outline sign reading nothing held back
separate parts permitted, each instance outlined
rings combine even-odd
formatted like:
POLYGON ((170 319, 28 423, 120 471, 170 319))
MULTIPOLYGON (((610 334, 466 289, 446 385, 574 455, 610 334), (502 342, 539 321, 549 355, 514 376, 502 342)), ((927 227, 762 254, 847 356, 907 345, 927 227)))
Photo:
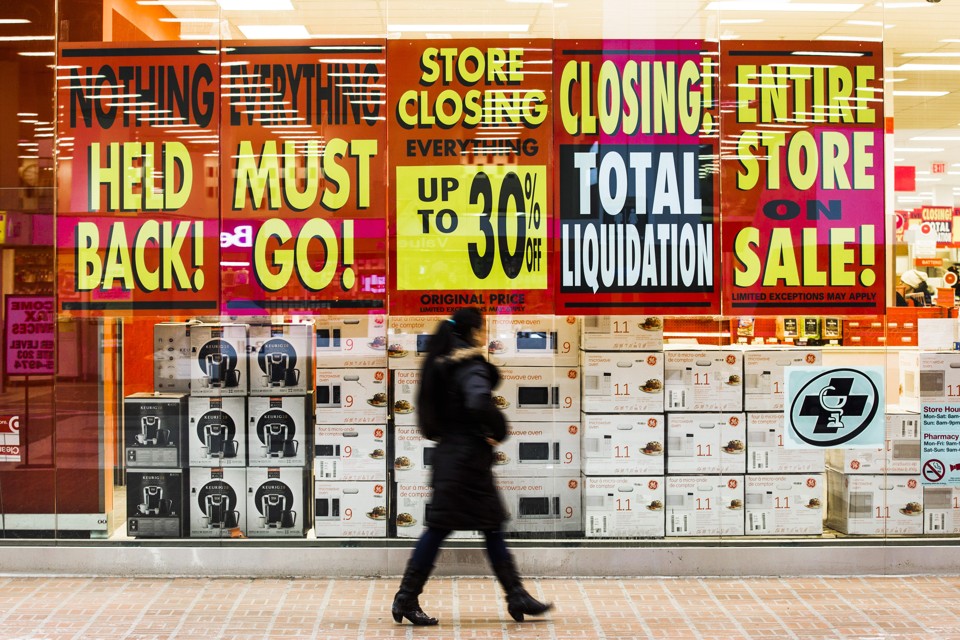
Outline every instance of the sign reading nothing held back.
POLYGON ((554 76, 558 219, 555 235, 557 282, 557 313, 609 313, 617 309, 632 312, 677 312, 681 309, 709 313, 719 311, 719 291, 713 275, 719 269, 719 230, 714 209, 715 149, 716 132, 713 76, 714 57, 697 41, 604 41, 557 41, 554 76))
POLYGON ((818 313, 828 307, 833 314, 880 314, 884 307, 884 235, 882 45, 876 43, 745 42, 726 45, 719 69, 722 82, 721 103, 730 106, 721 116, 725 155, 721 157, 724 260, 724 312, 735 315, 818 313))

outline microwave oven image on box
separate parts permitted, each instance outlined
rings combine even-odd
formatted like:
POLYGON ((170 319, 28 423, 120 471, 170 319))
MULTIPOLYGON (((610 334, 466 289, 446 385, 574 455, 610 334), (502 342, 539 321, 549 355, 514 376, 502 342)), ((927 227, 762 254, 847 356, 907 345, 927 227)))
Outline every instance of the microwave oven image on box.
POLYGON ((124 457, 127 468, 180 468, 186 466, 187 456, 185 451, 187 444, 184 434, 187 414, 187 396, 182 394, 136 393, 126 397, 124 401, 124 457))
POLYGON ((186 485, 183 470, 130 470, 126 471, 127 535, 136 538, 179 538, 186 534, 186 518, 184 514, 186 502, 186 485))

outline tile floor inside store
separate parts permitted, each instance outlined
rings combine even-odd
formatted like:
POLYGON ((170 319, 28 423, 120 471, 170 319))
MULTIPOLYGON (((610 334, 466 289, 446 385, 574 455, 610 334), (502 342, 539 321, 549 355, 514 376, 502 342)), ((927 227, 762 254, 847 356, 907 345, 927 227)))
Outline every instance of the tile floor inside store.
POLYGON ((610 640, 663 639, 731 640, 743 638, 901 640, 960 639, 960 576, 751 578, 747 579, 692 578, 612 579, 529 579, 526 586, 535 596, 555 602, 557 609, 543 619, 517 624, 509 618, 498 586, 492 578, 438 578, 430 582, 421 602, 428 613, 441 619, 439 627, 423 628, 394 624, 389 609, 398 579, 307 579, 15 577, 0 576, 0 635, 4 640, 235 639, 301 638, 349 640, 398 638, 471 639, 530 639, 577 638, 610 640))

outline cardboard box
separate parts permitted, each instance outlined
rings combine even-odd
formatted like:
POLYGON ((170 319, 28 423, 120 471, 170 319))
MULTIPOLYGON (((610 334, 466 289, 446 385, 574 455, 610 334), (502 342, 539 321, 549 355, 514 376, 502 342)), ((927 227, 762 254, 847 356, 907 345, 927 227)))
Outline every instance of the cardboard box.
POLYGON ((782 411, 784 407, 784 395, 785 385, 784 368, 790 366, 819 366, 822 361, 820 350, 783 348, 785 349, 746 349, 743 353, 743 364, 744 410, 749 411, 782 411))
POLYGON ((497 477, 496 483, 510 518, 505 524, 505 530, 521 536, 528 535, 532 537, 569 537, 582 535, 584 528, 582 512, 582 490, 583 481, 578 474, 558 474, 550 476, 545 474, 537 477, 497 477))
POLYGON ((584 507, 586 537, 631 537, 662 538, 665 534, 665 485, 663 476, 642 477, 593 477, 584 479, 584 507))
POLYGON ((422 437, 418 427, 412 426, 399 425, 394 428, 394 460, 393 464, 394 476, 400 483, 428 483, 432 470, 432 460, 437 443, 428 440, 422 437))
POLYGON ((313 413, 313 395, 297 396, 255 397, 248 398, 248 451, 249 465, 253 467, 261 466, 272 467, 280 466, 293 467, 305 467, 312 454, 312 438, 314 426, 313 413))
POLYGON ((191 348, 190 327, 198 323, 170 322, 165 322, 154 325, 154 391, 168 393, 189 393, 191 386, 191 370, 192 360, 190 356, 191 348))
MULTIPOLYGON (((429 505, 432 492, 430 484, 424 480, 419 482, 397 482, 396 487, 396 507, 393 514, 393 518, 396 525, 396 537, 401 538, 418 538, 423 531, 426 511, 429 505)), ((453 539, 474 539, 482 536, 478 531, 453 531, 449 537, 453 539)))
POLYGON ((309 469, 283 467, 261 468, 250 467, 246 471, 246 510, 247 516, 246 533, 248 537, 287 537, 302 538, 312 522, 310 491, 312 487, 309 469))
POLYGON ((821 535, 823 531, 824 504, 826 499, 824 476, 820 474, 797 474, 793 475, 746 475, 745 480, 745 534, 750 535, 821 535))
POLYGON ((318 316, 315 320, 316 325, 316 368, 385 368, 387 364, 387 323, 385 315, 318 316))
POLYGON ((387 338, 387 345, 388 367, 392 369, 418 369, 421 365, 422 359, 426 354, 429 339, 436 329, 438 322, 443 321, 444 317, 426 316, 392 316, 388 319, 387 338))
POLYGON ((138 393, 127 396, 124 400, 124 425, 125 459, 127 468, 181 468, 186 466, 187 457, 185 433, 187 413, 187 396, 183 394, 138 393))
POLYGON ((727 349, 709 350, 669 350, 664 352, 664 369, 665 383, 664 408, 666 412, 689 411, 742 411, 743 406, 742 363, 742 351, 727 349))
POLYGON ((904 410, 920 412, 921 402, 936 403, 949 403, 955 401, 960 384, 960 351, 944 352, 931 352, 901 351, 899 358, 899 374, 901 394, 899 404, 904 410))
POLYGON ((397 369, 392 371, 393 387, 393 403, 390 408, 395 425, 403 425, 408 426, 418 424, 415 411, 417 399, 416 397, 420 386, 420 371, 416 369, 397 369))
POLYGON ((944 486, 932 486, 928 485, 923 487, 923 535, 952 535, 960 533, 960 487, 944 486))
POLYGON ((251 325, 248 331, 250 372, 249 391, 251 395, 265 396, 286 395, 302 395, 313 391, 315 366, 314 358, 315 338, 315 329, 312 322, 295 323, 277 323, 261 325, 251 325))
POLYGON ((827 504, 827 526, 845 534, 890 535, 904 534, 919 535, 923 533, 924 518, 922 517, 923 489, 920 475, 859 475, 845 474, 828 468, 826 472, 828 489, 827 504))
POLYGON ((489 315, 487 319, 487 344, 490 362, 500 366, 543 366, 548 367, 571 366, 576 367, 579 363, 580 328, 578 319, 574 316, 527 316, 489 315))
POLYGON ((126 470, 126 493, 127 535, 136 538, 178 538, 186 535, 186 481, 182 470, 126 470))
POLYGON ((667 470, 668 474, 698 474, 709 473, 742 474, 746 468, 746 419, 743 413, 683 413, 667 415, 666 440, 667 470))
POLYGON ((587 413, 662 413, 664 405, 664 358, 662 353, 583 352, 582 410, 587 413))
POLYGON ((581 348, 585 351, 661 351, 663 347, 663 318, 658 316, 584 316, 582 323, 581 348))
POLYGON ((314 451, 314 472, 316 480, 369 481, 378 481, 382 483, 386 480, 387 458, 386 424, 383 425, 319 425, 315 426, 314 451))
POLYGON ((318 369, 316 387, 316 416, 318 424, 385 424, 387 420, 388 394, 387 373, 385 369, 358 369, 318 369))
POLYGON ((920 434, 921 415, 895 407, 888 407, 885 416, 885 444, 883 448, 869 449, 828 449, 826 453, 826 464, 839 471, 850 474, 920 474, 921 445, 920 434))
POLYGON ((582 428, 581 454, 583 473, 589 476, 663 476, 665 464, 665 430, 666 422, 664 414, 610 415, 595 415, 582 414, 582 428))
POLYGON ((702 476, 666 476, 665 504, 666 508, 666 537, 707 536, 742 536, 744 532, 744 475, 702 476))
POLYGON ((509 421, 514 422, 540 422, 544 421, 569 422, 579 421, 580 411, 580 376, 578 367, 504 367, 500 369, 501 384, 494 392, 494 400, 504 410, 509 421))
POLYGON ((336 482, 317 480, 314 485, 314 530, 317 538, 330 537, 386 537, 389 514, 386 486, 384 482, 362 482, 358 481, 336 482))
POLYGON ((189 416, 186 433, 189 444, 189 462, 191 467, 245 467, 247 462, 247 398, 232 396, 226 397, 191 397, 188 402, 189 416))
POLYGON ((784 448, 784 412, 748 412, 747 416, 747 473, 823 473, 825 464, 824 450, 810 449, 796 449, 784 448))
POLYGON ((580 420, 571 423, 557 422, 519 422, 510 424, 507 439, 500 443, 494 453, 494 472, 499 477, 552 475, 559 474, 579 474, 581 466, 580 420))
POLYGON ((249 389, 248 347, 247 334, 248 326, 244 324, 198 324, 190 327, 191 353, 191 395, 198 396, 246 395, 249 389))
POLYGON ((247 525, 247 506, 245 494, 246 484, 246 468, 190 468, 190 537, 207 538, 231 537, 232 531, 238 529, 245 533, 247 525))

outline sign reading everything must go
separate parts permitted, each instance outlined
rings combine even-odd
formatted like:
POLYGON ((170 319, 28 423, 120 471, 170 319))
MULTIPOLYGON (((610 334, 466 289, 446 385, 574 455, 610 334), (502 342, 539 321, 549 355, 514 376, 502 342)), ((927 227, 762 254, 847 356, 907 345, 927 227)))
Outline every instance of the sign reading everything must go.
POLYGON ((700 41, 402 40, 225 43, 218 49, 192 43, 138 45, 66 44, 58 53, 59 135, 57 246, 58 310, 68 315, 330 313, 444 314, 468 304, 492 313, 764 315, 791 312, 877 313, 883 308, 882 47, 871 43, 742 43, 719 52, 700 41))

